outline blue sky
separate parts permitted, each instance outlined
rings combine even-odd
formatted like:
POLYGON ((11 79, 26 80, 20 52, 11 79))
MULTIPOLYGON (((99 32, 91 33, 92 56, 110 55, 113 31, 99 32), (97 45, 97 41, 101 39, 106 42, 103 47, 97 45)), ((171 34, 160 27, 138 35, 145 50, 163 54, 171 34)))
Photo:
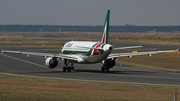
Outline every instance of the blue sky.
POLYGON ((111 11, 110 25, 123 25, 127 24, 134 25, 159 25, 157 26, 166 25, 180 25, 180 0, 0 0, 0 25, 9 24, 17 24, 30 25, 28 24, 37 25, 94 25, 103 25, 104 23, 105 15, 107 10, 110 9, 111 11))

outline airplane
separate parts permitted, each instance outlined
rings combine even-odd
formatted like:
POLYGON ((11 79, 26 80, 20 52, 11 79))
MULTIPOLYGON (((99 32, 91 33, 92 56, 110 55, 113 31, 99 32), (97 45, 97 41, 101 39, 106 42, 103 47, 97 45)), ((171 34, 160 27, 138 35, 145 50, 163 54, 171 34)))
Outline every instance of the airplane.
POLYGON ((107 10, 107 12, 104 24, 104 29, 103 31, 101 40, 99 42, 85 41, 70 41, 66 43, 59 54, 49 53, 30 52, 17 51, 5 50, 2 49, 2 53, 8 53, 23 54, 29 56, 29 55, 42 56, 46 58, 45 60, 45 64, 48 68, 52 69, 56 67, 57 67, 59 58, 60 59, 64 61, 64 63, 63 72, 67 72, 65 71, 71 72, 71 70, 74 70, 74 63, 85 64, 89 64, 102 63, 101 71, 104 72, 109 72, 109 69, 115 66, 116 62, 115 60, 120 57, 129 57, 141 55, 146 55, 150 56, 153 54, 168 52, 175 52, 179 50, 174 50, 156 51, 139 52, 125 53, 119 53, 111 54, 112 51, 115 50, 133 48, 139 48, 143 46, 132 46, 113 48, 113 46, 112 45, 108 43, 109 33, 109 26, 110 14, 110 10, 107 10))

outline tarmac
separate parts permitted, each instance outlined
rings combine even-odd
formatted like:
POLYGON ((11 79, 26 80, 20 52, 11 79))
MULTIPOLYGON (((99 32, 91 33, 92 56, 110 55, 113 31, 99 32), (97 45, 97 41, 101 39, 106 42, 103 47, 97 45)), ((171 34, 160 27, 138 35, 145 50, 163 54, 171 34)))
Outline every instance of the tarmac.
MULTIPOLYGON (((63 61, 59 59, 59 65, 54 69, 50 69, 45 66, 45 58, 43 57, 31 56, 28 57, 24 55, 16 54, 1 54, 0 57, 0 75, 16 76, 23 77, 39 78, 46 79, 67 80, 81 81, 92 82, 116 83, 127 84, 135 84, 148 85, 169 86, 180 86, 180 73, 167 72, 165 71, 150 69, 131 66, 125 65, 120 66, 120 64, 117 64, 114 68, 110 69, 110 73, 103 73, 101 72, 101 68, 102 64, 74 64, 75 70, 71 72, 63 72, 62 69, 63 65, 63 61)), ((143 45, 144 47, 141 51, 148 50, 153 50, 158 49, 156 50, 171 49, 176 49, 177 47, 178 46, 154 45, 143 45)), ((13 50, 19 50, 43 52, 47 52, 51 53, 53 52, 57 52, 61 51, 46 49, 10 49, 13 50)), ((121 46, 131 45, 129 44, 125 44, 121 43, 121 46)), ((119 45, 116 42, 115 46, 119 45)), ((135 44, 130 44, 133 45, 135 44)))

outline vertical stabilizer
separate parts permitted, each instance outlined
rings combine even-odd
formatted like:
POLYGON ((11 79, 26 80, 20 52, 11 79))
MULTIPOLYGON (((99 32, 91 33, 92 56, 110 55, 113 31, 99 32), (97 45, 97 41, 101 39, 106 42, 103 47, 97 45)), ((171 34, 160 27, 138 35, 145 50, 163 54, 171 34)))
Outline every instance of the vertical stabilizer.
POLYGON ((104 24, 104 29, 102 35, 101 43, 105 44, 109 43, 108 42, 109 28, 110 12, 110 10, 108 10, 106 16, 104 24))

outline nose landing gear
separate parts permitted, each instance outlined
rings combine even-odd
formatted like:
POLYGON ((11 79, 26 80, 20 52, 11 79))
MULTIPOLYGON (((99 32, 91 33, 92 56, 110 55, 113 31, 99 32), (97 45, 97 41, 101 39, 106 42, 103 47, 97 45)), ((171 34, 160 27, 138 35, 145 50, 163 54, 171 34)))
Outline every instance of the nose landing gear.
POLYGON ((74 70, 73 62, 70 60, 65 59, 64 61, 64 65, 65 65, 63 68, 63 72, 67 72, 65 71, 71 72, 71 70, 74 70), (71 65, 72 66, 69 66, 69 62, 71 65))

